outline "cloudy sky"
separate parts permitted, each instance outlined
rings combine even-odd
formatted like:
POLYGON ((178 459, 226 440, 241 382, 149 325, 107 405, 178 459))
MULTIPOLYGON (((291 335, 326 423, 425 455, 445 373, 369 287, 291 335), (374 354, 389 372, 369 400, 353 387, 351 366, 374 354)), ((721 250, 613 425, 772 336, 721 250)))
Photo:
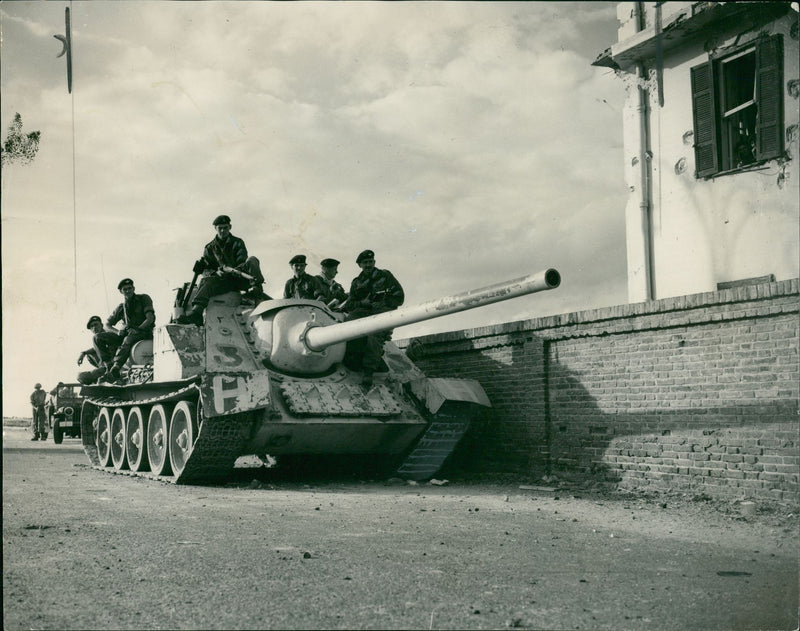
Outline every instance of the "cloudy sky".
POLYGON ((323 257, 341 259, 339 279, 346 287, 358 271, 354 258, 365 247, 376 251, 377 266, 391 270, 404 286, 410 304, 556 267, 564 278, 559 289, 397 330, 399 338, 626 303, 621 113, 623 86, 611 71, 590 66, 597 54, 617 40, 614 2, 0 2, 3 140, 16 111, 22 115, 25 131, 41 131, 40 151, 33 162, 2 167, 2 222, 3 414, 29 414, 28 396, 38 380, 48 389, 59 380, 75 380, 77 355, 91 343, 84 324, 92 313, 106 317, 121 299, 116 282, 127 276, 154 299, 158 324, 168 322, 175 288, 191 278, 191 266, 213 234, 212 219, 223 211, 233 218, 233 230, 261 260, 269 294, 280 295, 292 254, 306 253, 313 274, 323 257), (65 57, 58 58, 66 5, 72 12, 73 94, 67 92, 65 57))

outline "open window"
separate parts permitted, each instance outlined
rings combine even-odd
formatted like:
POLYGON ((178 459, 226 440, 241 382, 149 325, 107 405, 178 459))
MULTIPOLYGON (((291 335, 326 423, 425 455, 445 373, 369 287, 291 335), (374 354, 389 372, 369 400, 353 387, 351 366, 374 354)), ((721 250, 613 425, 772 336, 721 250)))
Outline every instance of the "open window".
POLYGON ((783 50, 781 36, 771 36, 692 68, 691 73, 694 125, 696 177, 704 177, 743 168, 779 157, 783 151, 783 120, 782 75, 783 50))

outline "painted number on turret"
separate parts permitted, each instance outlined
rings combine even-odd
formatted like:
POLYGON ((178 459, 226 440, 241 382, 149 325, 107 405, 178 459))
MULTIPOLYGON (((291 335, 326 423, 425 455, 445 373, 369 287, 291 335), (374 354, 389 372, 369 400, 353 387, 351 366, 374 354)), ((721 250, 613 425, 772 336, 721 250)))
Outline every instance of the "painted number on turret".
POLYGON ((269 378, 267 371, 259 371, 254 373, 240 374, 209 373, 203 376, 201 383, 201 393, 204 409, 208 416, 217 416, 244 412, 250 410, 267 407, 270 401, 269 378))
POLYGON ((220 365, 228 368, 232 368, 240 366, 244 360, 241 355, 239 347, 227 345, 218 345, 214 345, 220 354, 215 354, 213 358, 220 365))

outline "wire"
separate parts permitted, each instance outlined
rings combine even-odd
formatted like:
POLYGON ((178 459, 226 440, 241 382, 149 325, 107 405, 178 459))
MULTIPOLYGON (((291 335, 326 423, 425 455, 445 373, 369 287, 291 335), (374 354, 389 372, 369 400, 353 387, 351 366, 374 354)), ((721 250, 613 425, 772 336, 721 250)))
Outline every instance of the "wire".
MULTIPOLYGON (((74 298, 76 305, 78 299, 77 276, 77 223, 76 200, 76 180, 75 137, 75 95, 73 90, 70 90, 71 98, 72 145, 73 187, 73 267, 74 289, 74 298)), ((71 32, 64 34, 69 38, 70 53, 70 60, 71 62, 72 44, 71 32)), ((69 15, 72 16, 72 0, 69 0, 69 15)), ((71 20, 69 20, 69 27, 71 31, 71 20)), ((70 75, 71 75, 71 68, 67 68, 70 75)), ((67 78, 71 79, 71 76, 67 78)))

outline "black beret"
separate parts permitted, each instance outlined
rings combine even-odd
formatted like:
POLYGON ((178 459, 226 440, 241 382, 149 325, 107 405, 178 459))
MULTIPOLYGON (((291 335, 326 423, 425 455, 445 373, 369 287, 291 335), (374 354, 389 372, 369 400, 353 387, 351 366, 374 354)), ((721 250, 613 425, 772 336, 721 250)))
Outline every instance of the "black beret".
POLYGON ((223 214, 216 217, 213 222, 213 226, 216 226, 224 224, 231 224, 231 220, 229 216, 223 214))
POLYGON ((98 322, 102 323, 102 321, 100 317, 96 315, 93 315, 88 321, 86 327, 87 329, 91 329, 94 322, 98 322))
POLYGON ((326 258, 321 261, 321 266, 324 267, 331 267, 339 265, 341 263, 337 260, 332 258, 326 258))
POLYGON ((128 284, 132 285, 134 284, 131 278, 123 278, 118 284, 118 290, 121 290, 123 286, 128 285, 128 284))
POLYGON ((375 257, 373 250, 363 250, 358 256, 356 260, 356 264, 360 264, 362 260, 367 259, 374 259, 375 257))
POLYGON ((295 255, 289 262, 290 265, 300 264, 305 265, 306 263, 306 256, 304 255, 295 255))

